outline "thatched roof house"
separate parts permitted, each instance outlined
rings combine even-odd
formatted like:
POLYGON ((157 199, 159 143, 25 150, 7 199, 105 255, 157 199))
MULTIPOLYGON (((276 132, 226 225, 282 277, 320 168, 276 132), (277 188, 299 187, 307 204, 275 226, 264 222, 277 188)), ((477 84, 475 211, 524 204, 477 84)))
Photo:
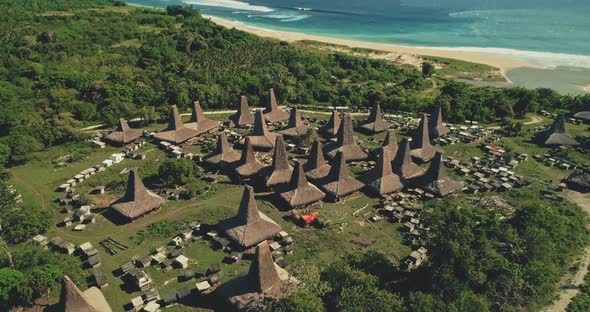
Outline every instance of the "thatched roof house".
POLYGON ((217 166, 221 168, 224 168, 240 160, 241 155, 238 151, 234 150, 232 146, 229 143, 225 134, 226 133, 221 133, 218 137, 216 150, 209 156, 205 160, 206 163, 217 166))
POLYGON ((291 208, 297 208, 306 206, 322 200, 327 195, 314 185, 308 182, 304 172, 303 165, 299 162, 297 162, 289 183, 288 189, 279 195, 291 208))
POLYGON ((425 190, 437 196, 442 197, 460 191, 463 187, 463 182, 454 180, 449 177, 444 165, 442 152, 437 152, 426 173, 422 177, 418 178, 418 184, 425 190))
POLYGON ((383 119, 381 111, 379 102, 375 102, 370 112, 368 119, 361 123, 361 127, 364 131, 372 134, 379 133, 385 131, 391 127, 390 123, 383 119))
POLYGON ((286 128, 278 132, 286 136, 294 138, 296 137, 300 137, 306 134, 308 127, 303 122, 299 110, 293 107, 291 110, 288 124, 286 128))
POLYGON ((327 195, 337 200, 355 192, 363 188, 364 184, 351 176, 350 177, 349 169, 347 165, 342 152, 338 152, 336 156, 334 165, 333 165, 329 174, 323 179, 319 181, 320 187, 327 195))
POLYGON ((404 138, 401 143, 395 158, 392 164, 393 170, 394 172, 404 179, 408 180, 422 175, 426 172, 424 169, 412 161, 410 150, 410 144, 407 138, 404 138))
POLYGON ((282 136, 277 136, 274 149, 272 165, 267 167, 263 170, 262 175, 265 181, 265 185, 270 188, 281 184, 285 184, 289 182, 291 176, 293 171, 293 167, 289 164, 288 159, 288 155, 286 150, 286 146, 282 136))
POLYGON ((250 111, 246 96, 241 96, 241 101, 238 107, 237 112, 229 117, 230 121, 230 127, 243 127, 249 125, 254 124, 254 115, 250 111))
POLYGON ((166 141, 174 144, 178 144, 183 143, 190 139, 199 135, 199 132, 193 129, 185 127, 181 119, 177 106, 173 105, 170 112, 169 121, 168 127, 164 131, 157 133, 154 137, 159 140, 166 141))
POLYGON ((281 110, 278 106, 276 96, 272 87, 269 92, 270 94, 269 102, 268 102, 264 111, 264 116, 267 121, 271 123, 280 122, 289 119, 289 113, 281 110))
MULTIPOLYGON (((251 141, 253 149, 267 151, 273 148, 278 134, 273 133, 269 131, 261 110, 258 110, 255 114, 255 119, 254 128, 252 134, 247 136, 251 141)), ((246 139, 242 139, 239 144, 244 144, 246 139)))
POLYGON ((322 146, 320 141, 316 139, 313 144, 310 153, 309 157, 304 167, 305 172, 307 177, 312 180, 316 180, 321 179, 327 176, 331 169, 331 165, 326 162, 323 153, 322 146))
POLYGON ((242 152, 241 157, 239 161, 235 163, 235 169, 238 174, 243 177, 249 177, 257 174, 264 166, 262 163, 257 160, 255 156, 250 139, 247 137, 245 141, 245 146, 242 152))
POLYGON ((119 144, 127 144, 140 138, 142 131, 138 129, 131 129, 125 119, 119 119, 117 128, 112 132, 105 137, 105 139, 114 143, 119 144))
POLYGON ((390 128, 387 132, 381 147, 377 148, 376 149, 372 151, 372 154, 376 156, 380 154, 381 153, 381 149, 384 148, 388 149, 391 156, 391 157, 395 157, 399 148, 397 140, 395 133, 395 130, 391 129, 390 128))
POLYGON ((540 132, 536 135, 536 139, 538 143, 542 145, 551 146, 568 145, 575 146, 579 145, 579 142, 572 138, 566 133, 565 120, 564 114, 560 113, 555 120, 550 129, 540 132))
POLYGON ((354 135, 352 121, 352 116, 348 112, 345 116, 344 121, 340 124, 340 128, 338 132, 337 142, 333 142, 326 145, 326 154, 331 158, 335 158, 337 153, 342 151, 345 161, 352 161, 363 160, 368 157, 367 153, 360 148, 356 143, 354 139, 354 135))
POLYGON ((429 161, 433 159, 437 149, 431 145, 428 127, 428 118, 426 114, 423 114, 419 126, 414 135, 412 139, 411 146, 411 155, 414 160, 418 163, 424 163, 429 161))
POLYGON ((450 131, 448 127, 447 127, 443 124, 442 111, 440 105, 435 105, 432 112, 430 121, 429 125, 430 133, 431 140, 445 135, 450 131))
POLYGON ((382 147, 377 157, 377 162, 374 168, 359 178, 359 180, 363 182, 370 191, 378 195, 384 195, 399 191, 404 187, 404 184, 399 176, 392 171, 390 150, 385 147, 382 147))
POLYGON ((246 186, 244 190, 237 215, 228 219, 223 220, 219 222, 218 226, 232 242, 244 249, 258 244, 263 241, 272 237, 281 231, 281 227, 275 222, 259 211, 254 196, 254 192, 251 186, 246 186))
POLYGON ((87 312, 112 312, 111 308, 100 290, 96 287, 92 287, 83 292, 82 293, 79 289, 68 276, 64 275, 62 281, 62 288, 59 302, 56 310, 66 312, 78 312, 82 311, 87 312))
POLYGON ((189 121, 185 126, 192 129, 197 130, 199 134, 205 133, 217 128, 221 123, 220 121, 208 119, 204 114, 200 104, 197 100, 193 103, 191 119, 189 121))
POLYGON ((165 200, 162 198, 146 189, 137 171, 137 167, 130 170, 129 171, 126 190, 124 196, 111 204, 111 208, 113 209, 130 221, 132 221, 144 215, 160 208, 164 204, 165 200))
POLYGON ((326 134, 330 136, 336 136, 340 127, 340 125, 341 121, 339 112, 337 110, 333 110, 330 118, 327 124, 319 128, 318 132, 321 133, 326 134))

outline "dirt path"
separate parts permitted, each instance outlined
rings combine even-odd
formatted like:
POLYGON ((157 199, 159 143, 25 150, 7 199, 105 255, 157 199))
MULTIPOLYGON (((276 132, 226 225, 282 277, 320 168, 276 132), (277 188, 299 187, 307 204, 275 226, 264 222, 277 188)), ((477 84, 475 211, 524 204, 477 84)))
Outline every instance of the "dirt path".
POLYGON ((540 123, 544 120, 538 116, 531 116, 531 120, 527 121, 522 124, 527 125, 528 125, 540 123))

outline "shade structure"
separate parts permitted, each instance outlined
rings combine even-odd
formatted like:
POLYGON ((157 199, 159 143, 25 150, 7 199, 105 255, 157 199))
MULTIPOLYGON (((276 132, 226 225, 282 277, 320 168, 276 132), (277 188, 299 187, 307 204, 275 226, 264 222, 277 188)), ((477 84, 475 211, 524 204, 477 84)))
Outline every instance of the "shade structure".
POLYGON ((246 186, 244 190, 237 215, 228 219, 222 220, 218 225, 219 229, 224 232, 225 236, 241 248, 248 248, 256 245, 263 241, 272 237, 281 231, 281 227, 275 222, 259 211, 254 196, 254 192, 251 186, 246 186))
POLYGON ((338 200, 363 188, 364 184, 351 176, 350 177, 349 169, 347 165, 342 152, 338 152, 331 170, 329 174, 325 178, 318 182, 322 190, 330 197, 338 200))
POLYGON ((137 168, 134 168, 129 171, 126 190, 124 196, 111 204, 111 208, 116 211, 124 217, 130 220, 136 219, 152 211, 160 208, 165 202, 165 200, 159 196, 147 190, 140 177, 137 171, 137 168))
POLYGON ((273 123, 284 121, 289 119, 289 113, 281 110, 278 106, 277 100, 273 88, 271 88, 269 92, 269 100, 264 111, 264 117, 268 122, 273 123))
POLYGON ((121 144, 127 144, 136 140, 140 138, 142 131, 138 129, 131 129, 125 119, 119 119, 117 128, 106 136, 105 139, 114 143, 121 144))
POLYGON ((288 189, 281 193, 280 196, 291 208, 297 208, 306 206, 312 204, 321 200, 325 197, 325 193, 315 186, 307 181, 303 167, 304 166, 298 161, 290 179, 289 185, 288 189))
POLYGON ((226 133, 221 133, 218 137, 216 149, 212 154, 208 156, 205 160, 206 163, 217 166, 221 168, 224 168, 231 165, 240 160, 241 156, 239 152, 233 149, 233 147, 229 143, 225 134, 226 133))
POLYGON ((290 114, 289 121, 287 127, 278 132, 286 136, 294 138, 303 136, 307 133, 308 127, 303 122, 299 110, 295 108, 292 108, 290 114))
POLYGON ((310 153, 308 160, 304 166, 304 169, 308 178, 312 180, 318 180, 323 178, 327 176, 331 169, 331 165, 327 163, 325 159, 323 154, 322 145, 320 141, 316 139, 313 144, 310 153))
POLYGON ((375 133, 379 133, 385 131, 391 127, 391 124, 386 121, 382 116, 379 102, 375 102, 370 112, 368 119, 361 123, 361 128, 366 132, 374 134, 375 133))
POLYGON ((71 279, 65 274, 62 279, 62 286, 60 300, 57 306, 57 311, 70 312, 78 312, 82 311, 89 312, 110 312, 112 311, 102 292, 95 287, 92 287, 82 293, 71 279))
POLYGON ((333 142, 326 145, 326 153, 330 158, 334 158, 338 152, 342 152, 344 157, 345 161, 352 161, 363 160, 368 157, 367 153, 358 146, 354 140, 354 135, 352 123, 352 118, 351 114, 345 114, 345 117, 343 121, 340 125, 337 142, 333 142))
MULTIPOLYGON (((267 151, 273 148, 278 134, 270 132, 262 114, 262 111, 258 110, 255 115, 255 119, 254 128, 251 134, 247 136, 251 141, 254 149, 259 150, 267 151)), ((242 139, 239 143, 244 144, 245 140, 246 139, 242 139)))
POLYGON ((418 163, 423 163, 428 162, 433 159, 437 149, 431 145, 428 127, 428 118, 426 114, 423 114, 419 126, 414 135, 412 139, 411 145, 411 155, 414 161, 418 163))
POLYGON ((265 181, 266 187, 273 187, 279 185, 288 183, 291 177, 293 171, 293 167, 289 164, 288 159, 288 155, 286 150, 286 146, 282 136, 276 136, 276 141, 274 149, 272 165, 264 169, 262 175, 265 181))
POLYGON ((254 124, 254 115, 250 111, 246 96, 241 96, 241 101, 239 106, 237 112, 229 117, 230 121, 230 126, 237 127, 242 127, 254 124))
POLYGON ((395 158, 392 164, 393 169, 394 173, 398 174, 402 178, 407 180, 410 179, 415 178, 424 174, 425 170, 421 167, 412 161, 412 158, 410 152, 410 144, 407 138, 404 138, 401 143, 395 158))
POLYGON ((193 129, 185 127, 181 119, 177 106, 173 105, 170 112, 169 121, 168 127, 165 130, 158 133, 154 136, 156 139, 169 142, 175 144, 180 144, 185 142, 190 139, 199 135, 199 132, 193 129))
POLYGON ((463 182, 454 180, 449 177, 444 165, 442 152, 437 152, 426 173, 418 179, 418 183, 417 184, 425 190, 437 196, 442 197, 460 191, 463 187, 463 182))
POLYGON ((263 164, 256 159, 252 146, 251 139, 247 137, 245 141, 245 145, 243 150, 239 161, 235 163, 235 169, 236 173, 242 177, 250 177, 257 174, 264 166, 263 164))
POLYGON ((558 115, 549 129, 538 133, 535 137, 536 140, 539 144, 549 146, 557 146, 566 145, 575 146, 579 145, 579 142, 569 136, 566 131, 565 122, 565 117, 563 113, 558 114, 558 115))
POLYGON ((430 133, 430 138, 433 139, 444 136, 445 135, 450 131, 448 127, 447 127, 443 124, 442 111, 440 105, 435 105, 432 112, 430 121, 429 125, 430 133))
POLYGON ((219 127, 221 123, 220 121, 208 119, 204 114, 201 107, 200 103, 196 100, 193 104, 191 117, 190 122, 184 125, 187 127, 196 130, 200 134, 209 132, 219 127))
POLYGON ((392 171, 391 161, 391 155, 389 149, 382 147, 377 157, 376 166, 358 179, 363 182, 370 191, 378 195, 384 195, 399 191, 404 188, 404 183, 400 177, 392 171))
POLYGON ((321 133, 331 136, 336 136, 340 127, 340 125, 341 121, 339 112, 337 110, 333 110, 330 118, 327 124, 319 128, 318 132, 321 133))

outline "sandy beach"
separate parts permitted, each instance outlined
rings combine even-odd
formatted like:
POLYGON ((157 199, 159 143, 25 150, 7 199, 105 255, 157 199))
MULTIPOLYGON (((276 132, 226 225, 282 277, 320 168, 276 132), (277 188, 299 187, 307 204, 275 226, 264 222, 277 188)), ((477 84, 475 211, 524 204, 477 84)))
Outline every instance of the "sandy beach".
POLYGON ((393 53, 395 60, 398 62, 415 66, 422 63, 420 56, 430 56, 441 57, 460 60, 489 65, 498 68, 503 75, 509 70, 522 67, 538 67, 533 64, 523 60, 512 58, 508 56, 490 53, 478 52, 450 50, 435 48, 416 47, 381 43, 376 43, 350 40, 292 32, 280 31, 248 26, 241 23, 227 20, 212 16, 205 16, 216 23, 229 28, 233 28, 255 34, 262 37, 274 38, 290 42, 305 40, 310 40, 332 44, 346 46, 353 48, 361 48, 384 51, 393 53))

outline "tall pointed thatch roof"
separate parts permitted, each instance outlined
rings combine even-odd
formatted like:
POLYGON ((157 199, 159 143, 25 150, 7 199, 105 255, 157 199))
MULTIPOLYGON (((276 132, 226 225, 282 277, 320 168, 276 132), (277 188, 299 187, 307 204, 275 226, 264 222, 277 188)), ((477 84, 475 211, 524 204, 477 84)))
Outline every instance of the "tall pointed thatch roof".
POLYGON ((379 195, 383 195, 399 191, 404 187, 404 184, 398 175, 393 173, 391 163, 391 155, 389 149, 382 147, 377 157, 377 162, 375 167, 364 175, 359 178, 371 191, 379 195))
POLYGON ((375 102, 370 112, 368 119, 364 121, 361 125, 361 129, 367 132, 372 133, 379 133, 384 131, 390 128, 392 125, 383 119, 381 111, 379 102, 375 102))
POLYGON ((260 293, 278 293, 283 292, 281 288, 282 284, 281 280, 277 271, 267 242, 263 242, 257 246, 256 253, 249 270, 248 275, 255 290, 260 293))
POLYGON ((265 180, 266 187, 272 187, 277 185, 284 184, 288 183, 293 171, 293 167, 289 164, 288 159, 288 154, 286 150, 286 146, 282 136, 278 135, 276 139, 273 156, 273 160, 272 165, 264 169, 263 175, 265 180))
POLYGON ((185 126, 192 129, 197 130, 199 134, 205 133, 210 131, 218 127, 221 122, 214 120, 208 119, 204 114, 201 107, 200 103, 198 101, 194 101, 192 109, 192 113, 190 121, 185 126))
POLYGON ((447 127, 443 124, 442 111, 440 105, 435 105, 432 112, 430 121, 429 125, 430 133, 431 140, 445 135, 450 131, 448 127, 447 127))
POLYGON ((325 193, 315 186, 307 181, 302 163, 297 162, 289 183, 289 187, 288 190, 280 194, 280 197, 292 208, 302 207, 320 201, 325 197, 325 193))
POLYGON ((280 122, 289 119, 289 113, 282 111, 278 106, 276 96, 272 87, 269 92, 270 94, 269 102, 268 102, 264 111, 264 115, 265 119, 271 123, 280 122))
POLYGON ((454 180, 449 177, 447 173, 446 168, 444 165, 442 152, 437 152, 426 173, 418 179, 418 184, 425 190, 437 196, 443 197, 455 192, 460 191, 463 187, 463 182, 454 180))
POLYGON ((62 286, 60 300, 57 306, 57 311, 68 312, 78 312, 82 311, 87 312, 111 312, 111 309, 103 294, 97 288, 93 287, 82 293, 79 289, 67 275, 64 275, 62 281, 62 286))
POLYGON ((169 119, 169 123, 167 128, 161 132, 157 133, 154 137, 159 140, 166 141, 175 144, 179 144, 184 142, 198 135, 200 133, 193 129, 185 127, 181 119, 177 106, 173 105, 171 108, 169 119))
POLYGON ((332 136, 336 136, 340 127, 341 120, 340 119, 340 115, 338 111, 337 110, 333 110, 330 118, 327 124, 319 128, 318 132, 326 134, 332 136))
POLYGON ((245 177, 249 177, 257 174, 264 166, 263 164, 256 159, 253 149, 251 141, 248 136, 245 140, 245 145, 243 150, 239 161, 235 163, 235 169, 237 173, 241 176, 245 177))
POLYGON ((309 158, 304 166, 304 169, 308 178, 312 180, 317 180, 326 177, 329 173, 331 169, 331 165, 326 162, 323 153, 322 146, 320 141, 316 139, 313 144, 311 149, 309 158))
POLYGON ((225 134, 226 133, 221 133, 218 137, 216 150, 208 157, 204 161, 212 165, 216 165, 223 168, 236 162, 240 160, 241 156, 240 153, 233 149, 233 148, 229 143, 225 134))
POLYGON ((376 149, 372 152, 375 156, 381 153, 381 149, 384 148, 388 149, 391 156, 391 157, 395 157, 399 148, 397 140, 395 133, 395 130, 391 129, 390 128, 387 132, 383 142, 382 146, 376 149))
POLYGON ((433 159, 437 149, 431 145, 430 140, 428 125, 428 118, 426 114, 423 114, 419 126, 414 135, 412 139, 411 146, 411 155, 414 160, 418 163, 424 163, 429 161, 433 159))
POLYGON ((308 127, 303 122, 299 110, 295 108, 292 108, 290 114, 289 121, 287 127, 283 130, 278 132, 289 137, 300 137, 306 134, 308 127))
POLYGON ((230 121, 230 126, 238 127, 242 127, 248 125, 254 124, 254 115, 250 111, 246 96, 241 96, 241 101, 239 106, 237 112, 229 117, 230 121))
POLYGON ((118 144, 127 144, 140 138, 141 134, 141 130, 135 129, 130 128, 128 124, 123 118, 119 119, 117 128, 112 132, 105 137, 105 139, 118 144))
POLYGON ((393 170, 394 172, 404 179, 411 179, 422 175, 426 172, 423 168, 413 162, 410 151, 410 144, 407 138, 404 138, 401 143, 395 158, 392 164, 393 170))
POLYGON ((127 185, 124 196, 111 204, 111 207, 125 217, 131 220, 137 219, 145 214, 161 207, 165 200, 159 196, 146 189, 137 171, 137 167, 129 170, 127 185))
POLYGON ((353 193, 364 187, 364 184, 351 176, 350 177, 349 169, 344 158, 343 153, 339 151, 336 156, 334 165, 332 167, 330 172, 327 177, 318 182, 320 184, 320 188, 328 195, 338 200, 343 197, 353 193))
POLYGON ((281 231, 281 227, 275 222, 259 211, 254 196, 254 192, 251 186, 246 186, 244 190, 237 215, 228 219, 222 220, 218 225, 219 227, 231 241, 243 248, 248 248, 274 236, 281 231))
MULTIPOLYGON (((251 140, 253 148, 257 150, 262 150, 266 151, 272 149, 276 140, 278 134, 270 132, 266 123, 263 117, 262 111, 258 110, 255 114, 255 119, 254 128, 252 134, 247 136, 251 140)), ((240 142, 242 145, 245 141, 243 138, 240 142)))
POLYGON ((539 144, 544 145, 551 146, 568 145, 575 146, 579 145, 579 142, 569 136, 566 131, 565 122, 565 117, 563 113, 559 113, 550 129, 540 132, 536 135, 536 139, 539 144))
POLYGON ((344 121, 340 125, 338 133, 337 142, 332 142, 326 146, 326 153, 330 158, 334 158, 338 152, 342 152, 344 156, 345 161, 353 161, 366 159, 368 157, 367 153, 362 150, 356 143, 354 139, 354 135, 352 121, 352 116, 348 112, 345 116, 344 121))

